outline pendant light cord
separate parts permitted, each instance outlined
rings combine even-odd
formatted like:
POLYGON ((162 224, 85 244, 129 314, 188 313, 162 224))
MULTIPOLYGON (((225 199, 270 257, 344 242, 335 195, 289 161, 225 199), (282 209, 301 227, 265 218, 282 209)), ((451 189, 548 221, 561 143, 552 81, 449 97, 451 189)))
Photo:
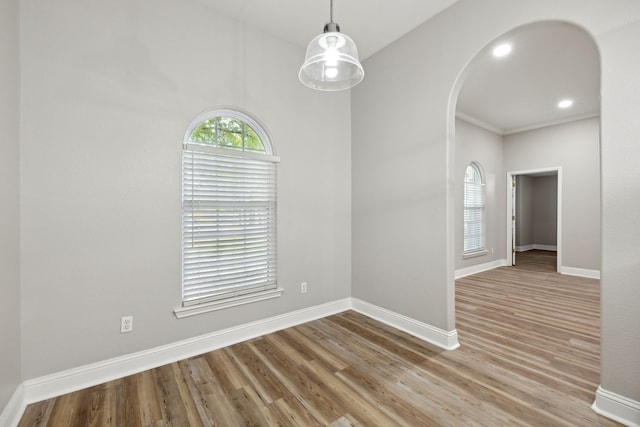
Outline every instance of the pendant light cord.
POLYGON ((333 0, 330 0, 330 23, 333 23, 333 0))

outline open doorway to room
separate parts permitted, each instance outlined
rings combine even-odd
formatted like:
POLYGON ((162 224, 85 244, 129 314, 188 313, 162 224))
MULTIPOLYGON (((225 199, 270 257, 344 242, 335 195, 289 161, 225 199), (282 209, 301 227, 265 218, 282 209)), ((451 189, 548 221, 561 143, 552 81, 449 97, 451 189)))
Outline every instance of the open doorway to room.
POLYGON ((511 218, 511 222, 507 221, 507 254, 511 254, 511 260, 506 263, 521 269, 546 272, 560 272, 561 260, 561 251, 562 186, 562 169, 558 167, 544 170, 507 172, 507 218, 511 218))
POLYGON ((600 76, 599 53, 591 36, 575 25, 558 21, 546 21, 522 26, 496 39, 476 54, 461 74, 453 96, 458 92, 455 114, 453 179, 455 190, 454 269, 456 278, 497 267, 517 264, 518 251, 545 250, 556 253, 556 272, 597 277, 599 273, 600 244, 599 151, 600 76), (540 184, 558 179, 555 205, 536 203, 539 211, 535 221, 537 241, 518 243, 513 239, 527 238, 526 230, 534 231, 532 222, 520 237, 512 225, 511 199, 511 178, 521 174, 525 187, 531 179, 540 184), (463 180, 465 169, 471 163, 481 165, 485 178, 483 223, 480 227, 483 246, 470 255, 465 249, 466 230, 463 226, 463 180), (542 208, 555 209, 555 234, 553 221, 546 218, 542 208))

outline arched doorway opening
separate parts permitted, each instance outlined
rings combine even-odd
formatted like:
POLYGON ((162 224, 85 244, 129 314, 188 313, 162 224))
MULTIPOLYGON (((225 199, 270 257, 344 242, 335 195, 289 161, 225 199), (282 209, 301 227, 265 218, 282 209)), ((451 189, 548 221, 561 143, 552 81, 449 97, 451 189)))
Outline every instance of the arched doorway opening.
MULTIPOLYGON (((460 74, 451 92, 448 131, 450 182, 453 187, 449 203, 455 216, 450 234, 452 240, 454 277, 458 278, 493 268, 512 264, 512 251, 516 249, 512 231, 511 196, 507 180, 520 171, 561 170, 563 178, 557 208, 562 214, 555 225, 547 225, 557 230, 557 245, 546 245, 545 249, 559 249, 557 272, 598 277, 600 266, 600 182, 599 169, 600 59, 598 49, 591 35, 578 26, 562 21, 542 21, 518 27, 489 42, 471 58, 460 74), (467 255, 464 250, 463 185, 464 169, 471 162, 478 162, 486 171, 486 210, 482 233, 483 251, 467 255), (510 52, 504 56, 495 55, 493 50, 510 46, 510 52), (557 104, 567 99, 574 101, 570 108, 560 108, 557 104), (588 183, 582 181, 586 175, 590 178, 588 183)), ((451 316, 455 317, 455 282, 451 286, 451 316)), ((536 241, 519 246, 536 247, 536 241)))
MULTIPOLYGON (((453 269, 449 290, 450 301, 449 314, 458 330, 460 345, 465 347, 465 335, 471 316, 466 308, 485 312, 498 311, 501 306, 517 311, 522 308, 511 301, 530 299, 538 301, 516 314, 514 322, 508 315, 494 322, 494 318, 477 316, 489 329, 476 328, 474 332, 486 333, 491 328, 504 330, 504 337, 496 332, 496 348, 507 348, 520 355, 530 352, 553 353, 544 339, 553 333, 536 328, 535 322, 517 321, 533 313, 541 323, 551 324, 565 315, 565 310, 579 312, 582 300, 566 298, 559 307, 540 303, 547 298, 553 299, 564 289, 532 286, 544 281, 532 281, 524 294, 513 294, 498 303, 501 295, 488 292, 475 308, 472 298, 484 291, 467 284, 477 274, 500 267, 495 277, 483 276, 479 282, 495 280, 493 288, 508 285, 513 275, 499 276, 516 263, 517 251, 541 250, 557 252, 556 270, 546 274, 584 277, 596 287, 590 291, 597 296, 597 306, 586 309, 591 313, 599 313, 599 281, 601 253, 600 143, 600 55, 594 39, 583 28, 561 21, 543 21, 519 27, 493 40, 473 56, 461 72, 451 92, 448 127, 449 182, 451 186, 448 202, 454 225, 449 227, 450 263, 453 269), (532 241, 516 241, 516 230, 522 229, 515 214, 516 194, 512 188, 518 176, 546 183, 555 182, 553 195, 539 200, 553 200, 553 215, 539 215, 528 228, 555 239, 545 242, 532 231, 532 241), (486 181, 481 224, 469 220, 469 228, 480 232, 481 247, 469 252, 466 247, 467 225, 463 178, 465 169, 471 162, 482 166, 486 181), (529 339, 538 342, 526 348, 508 344, 529 339), (510 55, 493 55, 496 48, 510 51, 510 55), (460 279, 460 290, 456 290, 456 279, 460 279), (456 301, 464 308, 456 312, 456 301)), ((599 314, 588 336, 592 341, 592 359, 597 360, 600 353, 599 314)), ((587 387, 595 393, 599 379, 599 362, 591 367, 587 387)), ((478 344, 477 336, 467 334, 469 349, 478 344)), ((561 349, 571 355, 574 348, 561 349)), ((573 289, 574 294, 588 291, 573 289)), ((545 205, 538 201, 532 205, 545 205)))

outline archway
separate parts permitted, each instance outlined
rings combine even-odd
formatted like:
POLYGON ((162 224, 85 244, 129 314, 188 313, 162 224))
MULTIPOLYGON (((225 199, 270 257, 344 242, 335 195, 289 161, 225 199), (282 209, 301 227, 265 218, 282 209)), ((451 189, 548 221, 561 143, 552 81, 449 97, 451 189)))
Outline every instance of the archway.
MULTIPOLYGON (((509 255, 505 244, 508 240, 507 221, 507 198, 505 180, 507 171, 547 169, 561 167, 562 160, 554 160, 543 154, 536 160, 527 150, 508 159, 503 148, 504 158, 497 162, 501 167, 488 172, 495 177, 493 184, 494 198, 488 210, 493 208, 492 225, 488 227, 486 252, 483 256, 465 260, 460 249, 462 240, 460 185, 462 174, 460 169, 470 161, 483 162, 482 153, 460 159, 460 150, 463 145, 455 122, 463 121, 489 135, 494 135, 494 144, 526 140, 522 135, 530 137, 542 129, 556 129, 568 123, 589 120, 594 123, 597 164, 593 171, 599 188, 599 109, 600 58, 598 50, 592 37, 580 27, 561 21, 542 21, 518 27, 489 42, 473 56, 462 70, 451 92, 448 125, 449 182, 452 188, 449 192, 449 211, 456 213, 449 229, 450 260, 449 317, 455 325, 455 278, 461 271, 469 274, 506 264, 509 255), (493 49, 502 43, 510 43, 513 57, 495 58, 492 54, 493 49), (556 106, 559 101, 568 96, 574 97, 574 110, 559 110, 556 106), (530 55, 509 67, 498 68, 517 55, 530 55), (543 68, 549 61, 544 55, 555 57, 554 69, 543 68), (498 93, 495 89, 496 82, 504 84, 506 88, 498 93), (461 98, 474 102, 461 102, 467 110, 460 112, 461 98), (577 45, 575 49, 568 48, 573 43, 577 45), (554 98, 548 97, 555 92, 554 98)), ((597 251, 579 260, 558 256, 568 263, 566 272, 570 274, 599 271, 600 249, 600 218, 599 213, 600 199, 596 197, 597 211, 591 218, 589 245, 597 239, 597 251)), ((570 227, 561 227, 561 232, 573 238, 579 234, 569 228, 581 222, 572 220, 571 213, 574 208, 564 208, 565 221, 570 227)), ((579 239, 562 239, 565 253, 576 253, 580 243, 579 239)), ((565 169, 565 184, 569 186, 569 171, 565 169)), ((570 186, 564 194, 576 189, 570 186)))

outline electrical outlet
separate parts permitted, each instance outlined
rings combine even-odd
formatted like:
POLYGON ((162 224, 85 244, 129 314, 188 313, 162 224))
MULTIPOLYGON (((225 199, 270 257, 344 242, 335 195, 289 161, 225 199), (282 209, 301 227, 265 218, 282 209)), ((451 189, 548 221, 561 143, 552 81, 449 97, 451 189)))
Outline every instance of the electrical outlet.
POLYGON ((133 330, 133 316, 125 316, 121 318, 121 333, 125 333, 130 332, 133 330))
POLYGON ((305 294, 303 293, 307 293, 307 282, 302 282, 300 286, 300 293, 305 294))

